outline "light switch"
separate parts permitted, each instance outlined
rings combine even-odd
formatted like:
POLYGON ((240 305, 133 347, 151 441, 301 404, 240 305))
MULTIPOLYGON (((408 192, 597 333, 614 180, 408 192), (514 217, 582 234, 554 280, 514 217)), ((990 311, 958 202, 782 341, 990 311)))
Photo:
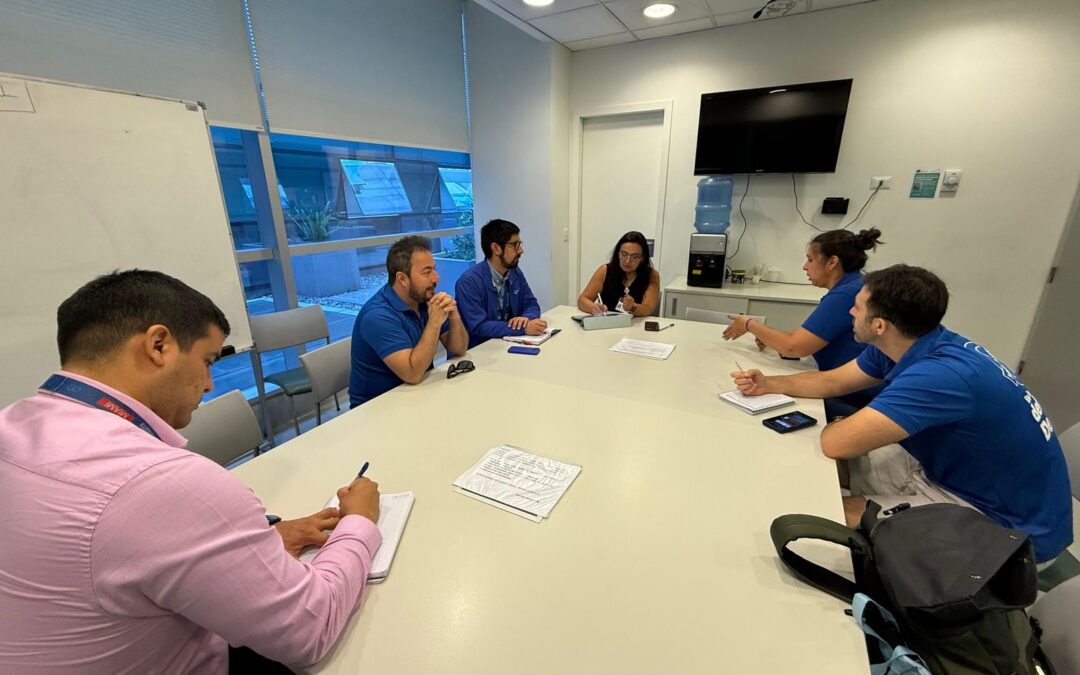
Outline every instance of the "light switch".
POLYGON ((940 190, 943 192, 953 192, 957 191, 961 180, 962 172, 961 170, 945 170, 943 173, 943 177, 940 190))

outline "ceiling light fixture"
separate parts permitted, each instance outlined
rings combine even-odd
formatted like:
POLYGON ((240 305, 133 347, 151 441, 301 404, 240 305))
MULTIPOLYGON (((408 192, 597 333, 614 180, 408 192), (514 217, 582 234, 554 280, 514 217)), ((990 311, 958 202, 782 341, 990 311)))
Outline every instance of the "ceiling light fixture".
POLYGON ((779 88, 777 89, 771 90, 767 93, 772 94, 784 92, 788 91, 787 90, 786 88, 779 88))
POLYGON ((665 18, 674 14, 677 10, 677 6, 669 3, 656 3, 646 6, 642 11, 643 15, 648 18, 655 19, 665 18))
POLYGON ((543 7, 551 5, 555 0, 523 0, 524 4, 534 7, 543 7))

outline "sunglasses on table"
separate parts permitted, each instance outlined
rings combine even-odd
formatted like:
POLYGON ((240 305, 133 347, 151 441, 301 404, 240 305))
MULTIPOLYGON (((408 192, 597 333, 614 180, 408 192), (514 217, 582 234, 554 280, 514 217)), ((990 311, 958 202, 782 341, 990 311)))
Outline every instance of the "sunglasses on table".
POLYGON ((462 360, 455 364, 451 364, 447 372, 447 379, 451 379, 459 375, 475 370, 475 365, 470 360, 462 360))

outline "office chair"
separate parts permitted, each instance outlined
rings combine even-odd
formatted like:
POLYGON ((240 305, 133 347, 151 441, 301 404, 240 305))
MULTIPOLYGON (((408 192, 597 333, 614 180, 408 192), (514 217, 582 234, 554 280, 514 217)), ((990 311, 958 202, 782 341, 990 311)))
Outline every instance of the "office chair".
MULTIPOLYGON (((737 312, 720 312, 695 308, 686 308, 685 320, 711 323, 723 325, 730 325, 729 314, 740 314, 737 312)), ((756 320, 763 324, 766 324, 766 317, 758 315, 745 315, 750 319, 756 320)))
POLYGON ((317 425, 321 425, 321 402, 333 395, 337 411, 341 410, 337 394, 348 387, 351 368, 351 338, 347 338, 304 354, 299 357, 302 366, 309 380, 315 403, 317 425))
POLYGON ((1030 615, 1038 621, 1043 632, 1040 640, 1042 647, 1058 674, 1080 673, 1080 578, 1074 578, 1061 584, 1037 600, 1030 610, 1030 615))
POLYGON ((288 396, 296 433, 300 434, 298 419, 293 397, 313 391, 304 367, 293 368, 264 377, 262 367, 262 354, 302 345, 321 338, 330 344, 328 323, 321 307, 314 305, 306 307, 250 317, 250 323, 254 345, 251 355, 262 411, 262 417, 269 440, 273 444, 274 432, 270 423, 265 394, 265 383, 270 383, 279 387, 288 396))
POLYGON ((179 432, 188 440, 187 448, 220 464, 226 466, 251 451, 258 449, 263 441, 262 429, 250 405, 239 390, 234 390, 204 403, 192 414, 191 423, 179 432))

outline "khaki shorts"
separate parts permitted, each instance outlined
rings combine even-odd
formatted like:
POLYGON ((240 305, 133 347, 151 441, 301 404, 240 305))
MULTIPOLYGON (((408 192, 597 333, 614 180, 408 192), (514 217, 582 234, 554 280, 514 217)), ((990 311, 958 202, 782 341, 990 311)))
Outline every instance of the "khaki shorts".
POLYGON ((947 503, 976 508, 963 499, 928 480, 920 463, 898 444, 892 444, 874 450, 864 456, 847 460, 850 479, 851 495, 864 496, 881 505, 883 510, 891 508, 901 503, 917 506, 935 503, 947 503))
MULTIPOLYGON (((963 499, 928 480, 920 463, 897 443, 876 449, 864 456, 847 460, 851 495, 862 496, 879 504, 883 511, 907 502, 911 507, 937 503, 948 503, 979 510, 963 499)), ((1038 563, 1037 569, 1041 571, 1051 566, 1057 558, 1038 563)))

